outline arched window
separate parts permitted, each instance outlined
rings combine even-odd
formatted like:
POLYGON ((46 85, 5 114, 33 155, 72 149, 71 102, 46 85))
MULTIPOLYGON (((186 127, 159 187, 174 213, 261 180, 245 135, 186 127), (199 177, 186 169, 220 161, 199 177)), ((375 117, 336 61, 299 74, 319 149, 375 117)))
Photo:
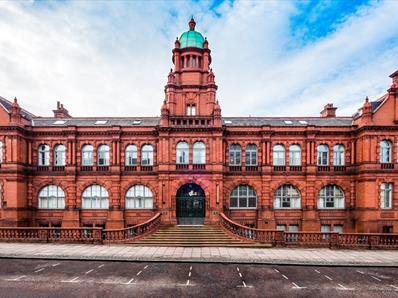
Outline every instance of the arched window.
POLYGON ((301 198, 299 190, 293 186, 288 184, 286 184, 281 186, 275 191, 274 204, 274 208, 301 208, 301 198))
POLYGON ((145 145, 142 147, 141 158, 141 165, 146 166, 152 166, 153 164, 153 149, 152 145, 145 145))
POLYGON ((380 199, 381 199, 380 203, 380 207, 383 209, 391 209, 392 207, 392 194, 393 184, 391 183, 382 183, 380 186, 380 199))
POLYGON ((301 166, 301 147, 298 145, 291 145, 289 148, 289 165, 292 166, 301 166))
POLYGON ((134 145, 129 145, 126 147, 125 156, 125 165, 128 166, 133 166, 137 165, 137 147, 134 145))
POLYGON ((246 165, 249 166, 256 166, 257 164, 257 146, 254 144, 248 144, 246 147, 246 165))
POLYGON ((82 195, 82 208, 85 209, 108 209, 109 205, 109 198, 108 191, 103 187, 99 185, 91 185, 85 189, 82 195))
POLYGON ((193 146, 193 164, 205 164, 206 162, 206 148, 204 143, 202 142, 195 142, 193 146))
POLYGON ((4 162, 3 161, 3 142, 0 141, 0 163, 4 162))
POLYGON ((57 166, 65 166, 66 156, 66 148, 64 145, 60 144, 58 145, 56 145, 54 149, 54 165, 57 166))
POLYGON ((344 166, 345 164, 345 156, 344 158, 345 151, 344 146, 340 144, 338 144, 333 147, 333 165, 336 166, 344 166))
POLYGON ((285 164, 285 149, 283 145, 275 145, 273 148, 273 165, 276 166, 284 166, 285 164))
POLYGON ((189 162, 189 147, 188 143, 184 142, 179 142, 176 147, 176 163, 179 164, 188 164, 189 162))
POLYGON ((42 188, 42 189, 39 194, 38 203, 38 208, 41 209, 64 209, 65 205, 65 195, 63 189, 56 185, 49 185, 42 188))
POLYGON ((38 149, 38 165, 41 166, 48 166, 50 162, 50 148, 49 146, 45 144, 41 144, 38 149))
POLYGON ((240 185, 237 187, 231 192, 230 197, 230 208, 256 208, 257 204, 257 196, 255 191, 251 186, 247 185, 240 185))
POLYGON ((134 186, 133 186, 127 191, 126 196, 126 209, 152 208, 153 208, 153 195, 150 189, 147 187, 143 185, 136 185, 134 186))
POLYGON ((327 145, 322 144, 317 146, 317 165, 321 166, 325 166, 329 165, 329 149, 327 145))
POLYGON ((84 145, 82 149, 82 165, 85 166, 92 166, 93 164, 93 155, 94 149, 92 145, 86 144, 88 145, 84 145))
POLYGON ((241 146, 238 144, 231 144, 229 148, 229 156, 230 158, 229 165, 234 166, 240 166, 241 164, 241 146))
POLYGON ((97 162, 98 166, 109 166, 110 158, 110 149, 108 145, 100 145, 98 149, 98 151, 97 162))
POLYGON ((392 148, 391 143, 387 140, 383 140, 380 144, 380 162, 383 163, 391 163, 392 161, 392 148))
POLYGON ((336 185, 327 185, 320 190, 318 198, 318 209, 334 208, 339 209, 344 208, 344 193, 341 188, 336 185))

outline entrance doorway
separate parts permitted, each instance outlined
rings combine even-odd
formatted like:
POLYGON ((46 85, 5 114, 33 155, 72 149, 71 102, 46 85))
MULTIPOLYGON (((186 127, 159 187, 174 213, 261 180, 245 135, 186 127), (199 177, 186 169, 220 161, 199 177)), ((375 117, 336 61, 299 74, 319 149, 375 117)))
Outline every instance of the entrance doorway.
POLYGON ((192 183, 183 185, 177 192, 176 197, 176 205, 177 223, 180 225, 204 225, 205 209, 205 195, 203 189, 199 185, 192 183))

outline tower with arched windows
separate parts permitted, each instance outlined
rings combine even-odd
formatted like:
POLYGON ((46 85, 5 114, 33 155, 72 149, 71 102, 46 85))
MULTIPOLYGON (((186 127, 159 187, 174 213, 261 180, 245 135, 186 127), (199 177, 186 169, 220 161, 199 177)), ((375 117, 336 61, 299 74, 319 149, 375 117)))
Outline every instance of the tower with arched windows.
POLYGON ((15 98, 12 102, 0 97, 0 226, 52 226, 75 227, 96 226, 110 228, 122 228, 142 223, 161 211, 161 221, 166 224, 218 224, 221 212, 234 221, 247 226, 269 229, 284 229, 292 231, 381 232, 398 232, 398 70, 391 75, 392 85, 382 97, 374 100, 367 98, 355 114, 343 117, 336 116, 336 108, 329 102, 318 117, 222 117, 218 100, 209 41, 197 30, 195 20, 191 19, 185 32, 175 41, 172 51, 172 68, 168 74, 160 117, 122 117, 75 118, 58 102, 53 117, 38 117, 22 108, 15 98))

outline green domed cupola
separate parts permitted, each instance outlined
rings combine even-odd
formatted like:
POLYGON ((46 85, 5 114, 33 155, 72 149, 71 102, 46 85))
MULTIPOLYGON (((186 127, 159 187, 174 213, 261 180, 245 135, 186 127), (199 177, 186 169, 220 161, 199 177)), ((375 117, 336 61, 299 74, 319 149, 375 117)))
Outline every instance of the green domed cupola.
POLYGON ((195 26, 196 24, 193 18, 192 18, 189 23, 189 31, 183 32, 179 39, 180 47, 181 48, 194 47, 203 49, 203 44, 205 40, 201 33, 195 31, 195 26))

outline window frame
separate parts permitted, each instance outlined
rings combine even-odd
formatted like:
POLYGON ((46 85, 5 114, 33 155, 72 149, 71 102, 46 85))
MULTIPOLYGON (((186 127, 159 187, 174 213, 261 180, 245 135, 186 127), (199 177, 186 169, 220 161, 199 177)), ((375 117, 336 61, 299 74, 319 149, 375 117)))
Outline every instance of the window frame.
POLYGON ((242 162, 242 148, 240 144, 239 144, 233 143, 235 144, 230 144, 229 149, 229 165, 232 166, 241 166, 242 162))
POLYGON ((257 166, 258 164, 258 152, 257 145, 255 144, 248 144, 247 146, 246 144, 245 155, 245 165, 248 166, 257 166))
POLYGON ((258 197, 256 192, 254 188, 249 185, 245 184, 241 184, 241 185, 236 186, 231 192, 229 196, 229 209, 257 209, 258 201, 258 197), (252 200, 255 199, 255 206, 250 207, 250 200, 252 200), (232 206, 231 202, 236 199, 236 206, 232 206), (242 201, 244 201, 247 203, 243 206, 240 206, 242 201), (246 195, 243 195, 244 191, 245 189, 246 195))
POLYGON ((380 142, 380 163, 392 163, 392 144, 389 140, 385 139, 380 142))
POLYGON ((333 165, 336 166, 345 166, 345 149, 344 145, 340 144, 336 144, 333 148, 333 165))
POLYGON ((274 209, 301 209, 301 194, 299 189, 293 185, 291 184, 285 184, 281 185, 275 190, 274 195, 274 209), (288 206, 284 206, 284 204, 288 204, 288 206))
POLYGON ((94 146, 90 144, 85 144, 82 148, 81 165, 84 166, 93 166, 94 162, 94 146))
POLYGON ((285 166, 286 164, 286 150, 283 144, 277 144, 273 146, 273 166, 285 166))
POLYGON ((61 187, 57 185, 50 184, 41 188, 40 192, 38 194, 38 209, 55 209, 60 210, 65 209, 65 197, 66 199, 65 193, 61 187), (52 206, 50 208, 51 202, 52 201, 54 201, 52 206), (56 205, 56 207, 52 207, 55 205, 56 205))
POLYGON ((380 209, 391 209, 394 207, 392 206, 393 200, 393 183, 389 182, 384 182, 380 184, 380 209), (387 201, 387 205, 386 203, 387 201))
POLYGON ((141 166, 153 166, 154 164, 154 149, 153 145, 149 144, 146 144, 142 146, 141 151, 141 166))
POLYGON ((46 144, 40 144, 38 147, 38 165, 41 166, 49 166, 50 164, 50 146, 46 144))
POLYGON ((193 164, 206 164, 206 147, 205 143, 201 141, 198 141, 193 144, 193 164))
POLYGON ((150 188, 144 185, 138 184, 130 187, 127 191, 125 195, 125 209, 153 209, 154 203, 154 198, 153 193, 150 188), (151 204, 147 205, 147 203, 149 200, 151 204))
POLYGON ((100 166, 109 166, 110 164, 110 146, 106 144, 102 144, 98 147, 97 152, 97 165, 100 166))
POLYGON ((300 166, 302 165, 301 156, 301 146, 297 144, 293 144, 289 146, 289 166, 300 166), (292 150, 295 148, 297 148, 297 150, 292 150), (296 155, 298 156, 295 156, 296 155))
POLYGON ((189 164, 189 145, 187 142, 183 141, 179 141, 176 146, 176 164, 185 164, 183 165, 189 164))
POLYGON ((66 164, 66 146, 62 144, 57 144, 54 148, 54 158, 53 162, 55 166, 65 166, 66 164))
POLYGON ((125 153, 125 165, 128 166, 136 166, 138 162, 138 151, 137 146, 133 144, 130 144, 126 146, 125 153))
POLYGON ((335 184, 330 184, 323 186, 319 191, 317 199, 317 207, 319 210, 326 209, 345 209, 345 194, 343 189, 337 185, 335 184), (336 197, 336 190, 340 191, 340 196, 336 197), (330 204, 333 203, 333 207, 327 205, 330 204))
POLYGON ((319 144, 317 147, 317 165, 320 166, 329 166, 329 146, 325 144, 319 144), (322 147, 322 151, 321 149, 322 147))
POLYGON ((81 201, 82 209, 87 210, 99 209, 104 210, 109 209, 109 193, 106 188, 100 185, 96 184, 91 184, 84 189, 82 193, 81 201), (88 207, 87 202, 89 199, 90 203, 88 207), (88 196, 88 191, 89 193, 90 196, 88 196), (98 205, 98 201, 99 203, 99 208, 98 205))

